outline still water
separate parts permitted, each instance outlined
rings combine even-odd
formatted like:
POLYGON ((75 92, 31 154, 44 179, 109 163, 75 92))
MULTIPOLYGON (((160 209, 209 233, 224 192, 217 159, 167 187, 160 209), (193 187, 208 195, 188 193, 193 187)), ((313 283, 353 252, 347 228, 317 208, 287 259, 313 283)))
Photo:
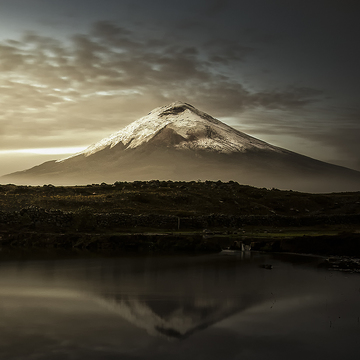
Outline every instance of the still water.
POLYGON ((282 255, 266 255, 253 253, 240 256, 209 255, 203 256, 158 256, 95 258, 63 260, 13 261, 0 262, 0 359, 188 359, 360 359, 360 275, 334 272, 318 267, 319 259, 314 257, 282 255), (262 268, 263 264, 273 264, 272 270, 262 268))

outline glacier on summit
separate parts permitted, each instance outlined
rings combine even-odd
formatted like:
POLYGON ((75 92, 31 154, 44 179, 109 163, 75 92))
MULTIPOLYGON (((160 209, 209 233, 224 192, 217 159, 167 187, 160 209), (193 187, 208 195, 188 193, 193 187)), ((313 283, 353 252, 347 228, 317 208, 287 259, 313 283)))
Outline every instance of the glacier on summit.
POLYGON ((178 101, 165 106, 159 107, 153 110, 147 115, 133 122, 120 131, 116 132, 76 154, 58 161, 61 162, 75 156, 81 155, 89 156, 108 147, 112 148, 121 142, 127 149, 133 149, 142 145, 148 142, 164 129, 170 129, 183 139, 173 146, 178 149, 186 149, 215 151, 222 153, 243 152, 247 150, 260 149, 270 149, 274 151, 281 151, 281 149, 236 130, 218 120, 186 103, 178 101))

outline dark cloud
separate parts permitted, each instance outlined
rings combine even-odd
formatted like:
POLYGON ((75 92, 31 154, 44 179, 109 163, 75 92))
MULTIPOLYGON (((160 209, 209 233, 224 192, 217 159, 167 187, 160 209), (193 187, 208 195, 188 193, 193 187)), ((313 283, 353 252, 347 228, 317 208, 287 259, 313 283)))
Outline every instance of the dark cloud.
POLYGON ((314 102, 319 101, 319 98, 323 96, 323 91, 316 89, 302 87, 296 88, 291 88, 287 90, 279 91, 270 91, 260 92, 250 95, 253 102, 253 106, 261 106, 270 109, 283 109, 303 107, 314 102))
POLYGON ((342 163, 347 166, 351 167, 360 171, 360 141, 359 143, 360 135, 360 128, 357 126, 346 126, 342 127, 338 125, 335 127, 309 134, 309 138, 321 144, 334 148, 338 149, 338 158, 333 160, 340 164, 342 163), (339 159, 343 159, 342 161, 339 159))
POLYGON ((205 13, 210 16, 214 16, 219 14, 221 12, 227 10, 230 5, 230 4, 234 2, 231 0, 211 0, 207 2, 206 7, 207 5, 205 13))
POLYGON ((254 47, 248 46, 243 44, 237 40, 212 39, 212 40, 207 42, 204 46, 208 51, 210 60, 216 62, 221 62, 225 64, 228 64, 234 61, 243 61, 247 59, 251 55, 255 53, 256 51, 254 47))
POLYGON ((135 49, 142 45, 131 38, 132 33, 130 30, 126 29, 108 21, 100 21, 95 23, 91 32, 91 35, 97 39, 102 43, 119 48, 126 50, 135 49))

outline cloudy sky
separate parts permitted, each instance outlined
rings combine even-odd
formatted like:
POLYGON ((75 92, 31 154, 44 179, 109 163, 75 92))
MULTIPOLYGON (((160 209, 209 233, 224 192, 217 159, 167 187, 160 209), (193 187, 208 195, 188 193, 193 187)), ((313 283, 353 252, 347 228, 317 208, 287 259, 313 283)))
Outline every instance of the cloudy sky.
POLYGON ((316 158, 360 170, 360 73, 359 18, 360 2, 355 0, 108 0, 0 0, 0 175, 30 167, 51 159, 57 159, 82 149, 145 115, 154 108, 178 100, 185 101, 240 130, 276 145, 316 158))

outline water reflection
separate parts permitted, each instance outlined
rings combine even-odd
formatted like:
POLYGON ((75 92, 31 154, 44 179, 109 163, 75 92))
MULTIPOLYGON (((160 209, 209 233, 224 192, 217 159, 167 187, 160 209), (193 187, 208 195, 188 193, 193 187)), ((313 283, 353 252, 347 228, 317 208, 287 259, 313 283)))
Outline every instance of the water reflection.
POLYGON ((275 358, 280 359, 290 357, 299 359, 312 353, 330 358, 360 355, 360 350, 357 339, 360 334, 360 293, 359 276, 334 273, 317 268, 317 258, 294 263, 289 257, 273 257, 258 255, 245 258, 212 255, 196 257, 133 257, 40 261, 2 262, 0 268, 0 359, 111 359, 188 358, 205 359, 233 358, 252 359, 275 358), (266 270, 260 266, 265 263, 273 264, 273 270, 266 270))
POLYGON ((164 336, 167 338, 183 339, 193 334, 197 331, 202 330, 244 309, 251 304, 251 302, 231 300, 223 301, 216 299, 197 298, 174 300, 169 299, 143 300, 137 298, 131 298, 119 296, 103 299, 98 303, 125 319, 135 326, 145 329, 149 335, 164 336))

